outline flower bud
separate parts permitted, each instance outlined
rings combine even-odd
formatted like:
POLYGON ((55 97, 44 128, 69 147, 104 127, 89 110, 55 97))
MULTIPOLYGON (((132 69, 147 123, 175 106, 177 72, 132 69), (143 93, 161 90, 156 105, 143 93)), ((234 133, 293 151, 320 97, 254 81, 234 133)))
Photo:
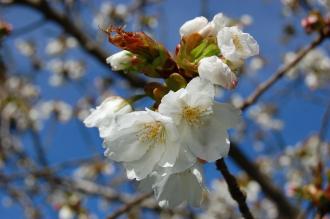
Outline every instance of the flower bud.
POLYGON ((169 92, 168 88, 161 84, 156 82, 150 82, 152 83, 148 83, 144 88, 145 93, 157 102, 160 102, 161 98, 166 94, 169 92))
POLYGON ((12 30, 12 26, 9 24, 5 22, 0 21, 0 39, 2 39, 2 37, 9 35, 12 30))
POLYGON ((166 83, 167 87, 171 90, 176 91, 182 88, 186 87, 187 83, 187 82, 183 76, 177 73, 174 73, 170 75, 169 78, 166 79, 166 83))
POLYGON ((305 30, 307 33, 311 33, 315 31, 318 31, 322 29, 324 25, 324 21, 321 15, 317 12, 313 12, 308 15, 308 16, 301 20, 301 25, 305 30))
POLYGON ((224 63, 221 59, 216 56, 210 56, 212 57, 203 58, 199 63, 198 70, 200 77, 208 80, 212 83, 223 87, 228 89, 232 89, 235 88, 237 84, 237 80, 236 76, 231 70, 228 65, 224 63))
POLYGON ((111 26, 111 27, 104 31, 108 34, 109 41, 114 45, 124 50, 126 50, 132 53, 138 57, 138 64, 134 64, 134 70, 140 72, 141 72, 150 77, 155 77, 166 78, 172 73, 178 71, 177 66, 170 54, 162 44, 154 40, 143 32, 127 32, 120 28, 115 27, 111 26))
POLYGON ((116 71, 124 70, 130 67, 133 55, 131 52, 124 50, 123 51, 116 53, 110 56, 106 59, 106 63, 110 64, 113 70, 116 71))

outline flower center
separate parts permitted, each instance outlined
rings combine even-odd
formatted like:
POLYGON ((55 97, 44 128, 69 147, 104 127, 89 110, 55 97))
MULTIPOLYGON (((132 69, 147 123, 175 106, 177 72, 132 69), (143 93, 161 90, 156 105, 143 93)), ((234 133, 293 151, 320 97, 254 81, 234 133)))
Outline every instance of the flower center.
POLYGON ((238 51, 242 51, 243 49, 243 45, 242 45, 239 37, 235 34, 232 36, 233 43, 235 47, 238 51))
POLYGON ((161 122, 157 121, 155 122, 153 122, 147 123, 143 125, 143 129, 141 131, 138 135, 138 137, 140 141, 145 143, 146 142, 161 143, 161 144, 165 143, 166 138, 165 137, 165 128, 161 122))
POLYGON ((205 115, 206 110, 199 107, 195 107, 185 106, 182 114, 185 121, 190 125, 199 125, 203 124, 203 118, 205 115))

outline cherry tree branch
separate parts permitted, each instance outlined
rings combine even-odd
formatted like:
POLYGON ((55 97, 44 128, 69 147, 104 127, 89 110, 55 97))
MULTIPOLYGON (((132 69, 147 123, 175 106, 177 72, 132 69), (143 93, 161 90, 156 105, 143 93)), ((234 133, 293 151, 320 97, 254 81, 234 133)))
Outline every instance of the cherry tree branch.
POLYGON ((269 89, 280 79, 290 70, 294 67, 312 50, 323 42, 326 38, 327 37, 321 34, 319 36, 306 47, 301 50, 298 53, 295 58, 295 59, 290 62, 282 67, 276 72, 268 79, 264 82, 259 85, 251 95, 247 98, 245 100, 241 106, 239 108, 243 111, 250 106, 256 102, 260 97, 263 94, 269 89))
POLYGON ((252 215, 246 202, 246 195, 241 191, 239 186, 234 176, 230 173, 226 164, 223 158, 216 161, 216 165, 218 170, 221 171, 222 174, 228 186, 228 189, 233 199, 238 203, 239 209, 242 215, 245 219, 254 219, 253 215, 252 215))
MULTIPOLYGON (((64 14, 53 8, 49 5, 47 1, 23 0, 15 0, 12 4, 20 4, 31 8, 37 11, 43 15, 47 19, 56 23, 61 27, 68 33, 75 37, 85 51, 97 60, 103 65, 108 66, 105 61, 110 54, 104 50, 95 42, 81 29, 69 18, 64 14)), ((119 76, 127 80, 132 86, 137 87, 142 87, 146 84, 144 80, 135 76, 131 74, 124 74, 121 72, 114 72, 119 76)))
POLYGON ((269 177, 261 172, 259 168, 255 163, 250 161, 244 153, 240 150, 236 144, 231 143, 229 156, 234 160, 236 164, 240 167, 254 180, 259 183, 260 186, 265 194, 276 206, 280 215, 280 218, 286 218, 291 219, 296 218, 300 211, 296 207, 291 204, 281 190, 274 185, 269 177))

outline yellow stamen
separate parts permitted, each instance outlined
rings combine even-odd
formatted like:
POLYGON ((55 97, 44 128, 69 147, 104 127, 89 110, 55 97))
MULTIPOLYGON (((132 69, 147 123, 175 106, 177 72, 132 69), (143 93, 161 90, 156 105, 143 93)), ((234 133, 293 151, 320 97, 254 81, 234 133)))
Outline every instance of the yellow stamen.
POLYGON ((239 37, 237 35, 233 35, 232 37, 233 43, 235 47, 238 51, 242 51, 244 49, 243 46, 240 41, 239 37))
POLYGON ((138 137, 140 141, 145 143, 148 142, 161 143, 161 144, 165 143, 166 138, 165 133, 165 128, 161 122, 157 121, 155 122, 153 122, 147 123, 143 125, 143 129, 141 131, 138 135, 138 137))
POLYGON ((205 111, 206 110, 199 108, 201 107, 193 107, 185 106, 183 110, 183 117, 186 122, 190 125, 201 125, 203 122, 203 115, 205 111))

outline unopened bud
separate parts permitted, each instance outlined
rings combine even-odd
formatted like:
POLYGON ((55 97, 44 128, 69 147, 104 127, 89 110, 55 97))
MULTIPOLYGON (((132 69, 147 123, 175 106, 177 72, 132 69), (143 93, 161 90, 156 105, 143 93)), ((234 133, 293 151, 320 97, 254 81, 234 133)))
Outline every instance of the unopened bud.
POLYGON ((168 93, 168 88, 161 84, 156 82, 150 82, 152 83, 148 83, 144 88, 145 93, 157 102, 159 102, 164 95, 168 93))
POLYGON ((321 27, 322 29, 324 25, 324 21, 321 15, 317 12, 313 12, 311 13, 301 21, 301 25, 305 30, 307 33, 311 33, 312 32, 321 30, 321 27))
POLYGON ((124 70, 129 68, 132 63, 133 54, 131 52, 124 50, 123 51, 116 53, 110 56, 106 59, 106 62, 111 65, 112 69, 115 71, 124 70))
POLYGON ((5 36, 9 35, 12 30, 12 26, 8 23, 0 21, 0 39, 5 36))
POLYGON ((136 55, 133 61, 138 61, 138 64, 134 64, 134 70, 141 72, 148 76, 152 77, 156 77, 167 78, 169 74, 173 72, 178 71, 177 66, 170 54, 162 44, 154 40, 143 32, 127 32, 120 28, 111 26, 105 31, 108 35, 109 41, 114 45, 120 48, 128 51, 136 55))
POLYGON ((171 90, 176 91, 182 88, 186 87, 187 83, 186 79, 181 75, 178 73, 174 73, 170 75, 169 78, 167 78, 165 82, 166 82, 167 87, 171 90))

